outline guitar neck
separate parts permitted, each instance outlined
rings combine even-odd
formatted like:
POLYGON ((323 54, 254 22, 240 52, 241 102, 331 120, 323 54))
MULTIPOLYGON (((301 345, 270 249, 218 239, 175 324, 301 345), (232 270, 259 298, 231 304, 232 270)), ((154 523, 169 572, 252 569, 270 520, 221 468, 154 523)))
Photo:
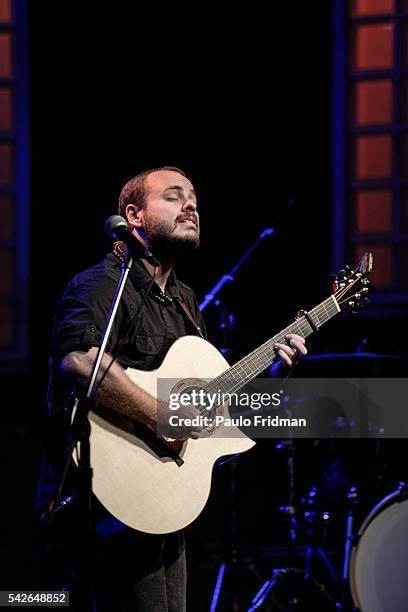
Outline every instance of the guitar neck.
POLYGON ((336 298, 332 295, 307 313, 307 316, 303 316, 298 319, 238 362, 207 385, 207 392, 210 388, 214 392, 219 390, 225 393, 234 393, 244 386, 274 362, 278 357, 274 349, 275 343, 286 343, 285 337, 289 334, 298 334, 306 338, 341 311, 336 298))

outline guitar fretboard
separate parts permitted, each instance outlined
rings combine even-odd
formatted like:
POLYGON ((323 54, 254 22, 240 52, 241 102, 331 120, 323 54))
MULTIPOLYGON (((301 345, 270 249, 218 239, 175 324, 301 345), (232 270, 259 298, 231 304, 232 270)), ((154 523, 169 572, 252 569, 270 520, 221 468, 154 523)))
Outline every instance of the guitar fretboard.
POLYGON ((219 391, 224 394, 236 392, 244 386, 279 358, 276 354, 274 347, 278 343, 286 343, 285 337, 289 334, 298 334, 306 338, 330 319, 340 312, 340 308, 334 296, 331 296, 307 313, 307 317, 303 316, 298 319, 245 357, 239 361, 225 372, 206 385, 206 389, 207 393, 215 393, 219 391))

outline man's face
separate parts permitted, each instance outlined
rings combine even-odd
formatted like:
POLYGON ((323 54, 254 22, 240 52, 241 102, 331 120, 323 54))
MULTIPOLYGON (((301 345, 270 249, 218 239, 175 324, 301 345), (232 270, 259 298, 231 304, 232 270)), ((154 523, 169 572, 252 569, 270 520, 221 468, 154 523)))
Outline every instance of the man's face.
POLYGON ((143 223, 143 230, 152 249, 157 255, 176 255, 195 248, 199 245, 199 221, 195 191, 190 181, 179 173, 172 171, 163 170, 152 173, 146 177, 146 185, 147 195, 145 208, 140 212, 143 223))

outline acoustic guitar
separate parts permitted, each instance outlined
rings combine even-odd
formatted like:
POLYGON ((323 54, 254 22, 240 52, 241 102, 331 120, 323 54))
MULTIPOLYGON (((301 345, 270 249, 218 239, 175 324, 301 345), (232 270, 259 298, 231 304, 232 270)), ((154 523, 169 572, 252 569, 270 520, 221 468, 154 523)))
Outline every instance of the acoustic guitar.
MULTIPOLYGON (((93 490, 98 499, 111 514, 130 527, 146 533, 159 534, 174 532, 190 524, 203 510, 210 492, 213 465, 220 457, 245 452, 256 444, 236 427, 220 425, 209 435, 195 439, 171 441, 158 435, 141 424, 103 407, 98 407, 88 415, 91 425, 90 445, 93 474, 93 490)), ((207 392, 235 393, 277 360, 274 345, 278 342, 283 343, 287 334, 294 333, 307 337, 344 309, 356 311, 366 303, 371 284, 368 276, 372 268, 372 254, 366 253, 356 269, 345 268, 336 276, 333 294, 308 312, 301 311, 295 321, 231 367, 217 349, 208 342, 196 336, 185 336, 174 342, 160 367, 153 371, 140 371, 130 368, 125 371, 133 382, 156 398, 161 381, 173 381, 169 393, 180 393, 185 389, 200 386, 207 392)), ((225 418, 229 417, 228 406, 216 407, 222 410, 225 418)), ((169 398, 158 396, 165 401, 169 398)))

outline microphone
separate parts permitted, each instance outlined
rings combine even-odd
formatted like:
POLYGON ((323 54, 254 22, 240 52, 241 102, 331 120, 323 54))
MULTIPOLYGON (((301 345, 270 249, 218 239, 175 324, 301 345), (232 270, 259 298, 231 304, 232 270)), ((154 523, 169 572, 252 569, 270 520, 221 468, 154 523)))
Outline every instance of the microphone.
POLYGON ((118 215, 112 215, 105 221, 105 230, 110 237, 124 242, 132 255, 137 258, 141 258, 146 259, 149 263, 155 267, 159 267, 160 263, 151 252, 137 239, 129 228, 124 218, 118 215))

